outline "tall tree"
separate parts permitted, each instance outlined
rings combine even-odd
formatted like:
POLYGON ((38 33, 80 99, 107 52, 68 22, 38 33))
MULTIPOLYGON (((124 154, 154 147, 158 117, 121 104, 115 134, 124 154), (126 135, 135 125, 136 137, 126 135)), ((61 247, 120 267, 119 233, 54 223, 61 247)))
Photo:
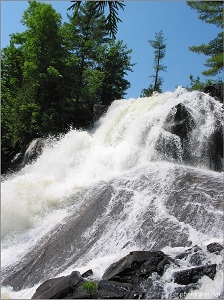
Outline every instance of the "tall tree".
POLYGON ((108 32, 105 22, 105 18, 102 10, 98 10, 94 1, 84 1, 79 5, 79 9, 70 19, 69 24, 66 24, 67 32, 70 36, 71 44, 70 43, 72 54, 77 57, 79 72, 78 81, 76 89, 75 102, 82 108, 90 108, 95 103, 110 105, 113 100, 121 98, 125 95, 125 91, 129 88, 130 84, 124 77, 133 65, 130 61, 131 57, 130 56, 131 50, 127 50, 126 46, 122 45, 122 41, 115 42, 114 39, 110 38, 108 32))
POLYGON ((31 86, 29 98, 40 105, 41 109, 40 123, 42 132, 47 132, 50 130, 57 130, 61 125, 62 102, 61 101, 60 88, 62 83, 63 73, 63 62, 64 50, 62 46, 63 39, 60 33, 61 19, 61 15, 54 10, 51 5, 30 0, 28 9, 23 13, 22 23, 28 28, 23 34, 24 38, 24 42, 22 45, 23 51, 25 54, 25 61, 23 67, 23 75, 24 85, 31 86))
POLYGON ((161 92, 162 92, 162 89, 161 89, 163 81, 163 78, 159 75, 161 71, 166 71, 167 67, 161 64, 162 61, 165 56, 166 50, 166 46, 165 42, 166 40, 164 37, 162 29, 159 33, 155 33, 155 39, 153 40, 149 40, 150 45, 155 49, 154 54, 155 54, 154 59, 154 65, 153 67, 155 72, 153 76, 149 76, 154 78, 154 82, 152 84, 151 83, 147 89, 143 89, 141 93, 141 96, 151 96, 154 91, 161 92))
POLYGON ((56 131, 61 130, 61 98, 61 87, 63 75, 63 56, 64 50, 62 46, 62 37, 60 34, 61 19, 60 15, 55 12, 51 5, 30 0, 28 9, 24 12, 22 22, 28 28, 22 33, 11 34, 10 45, 2 49, 2 72, 1 76, 2 96, 2 133, 3 161, 5 156, 9 159, 8 155, 17 147, 22 148, 34 137, 56 131))
MULTIPOLYGON (((222 72, 223 68, 223 32, 220 32, 217 37, 210 41, 207 45, 203 44, 199 46, 192 46, 188 48, 192 51, 199 54, 203 54, 209 57, 206 61, 205 66, 209 68, 209 69, 202 72, 203 75, 208 76, 214 76, 222 72)), ((192 9, 197 11, 199 15, 198 18, 207 23, 216 25, 218 27, 223 28, 223 1, 187 1, 187 5, 192 9)))
POLYGON ((76 76, 77 80, 74 82, 75 86, 75 90, 74 99, 79 108, 86 108, 92 104, 89 98, 94 102, 95 97, 93 91, 98 94, 97 88, 101 85, 103 73, 96 70, 96 66, 97 66, 104 50, 104 46, 109 40, 107 31, 104 24, 105 19, 102 13, 97 12, 94 1, 86 1, 80 5, 79 10, 75 16, 69 17, 70 21, 64 25, 64 29, 68 38, 71 57, 75 55, 77 62, 76 76), (90 85, 92 93, 90 97, 90 85), (91 72, 93 76, 91 78, 91 72))
MULTIPOLYGON (((94 1, 94 6, 96 10, 100 13, 104 12, 106 6, 108 5, 109 9, 109 13, 107 17, 104 22, 108 31, 114 39, 118 29, 117 24, 117 23, 121 21, 118 17, 118 10, 120 9, 124 10, 125 3, 121 3, 124 1, 94 1)), ((81 5, 81 2, 83 1, 70 1, 75 3, 70 7, 69 6, 68 10, 73 9, 75 13, 73 14, 76 15, 81 5)))
POLYGON ((101 63, 98 68, 104 73, 103 81, 102 82, 101 91, 99 97, 98 103, 105 105, 110 105, 112 101, 123 98, 126 93, 125 91, 130 87, 130 83, 125 77, 128 71, 132 71, 131 67, 136 64, 131 63, 131 58, 130 53, 131 55, 132 50, 128 50, 126 45, 123 45, 122 41, 114 42, 116 41, 111 41, 106 48, 102 58, 103 58, 101 63))

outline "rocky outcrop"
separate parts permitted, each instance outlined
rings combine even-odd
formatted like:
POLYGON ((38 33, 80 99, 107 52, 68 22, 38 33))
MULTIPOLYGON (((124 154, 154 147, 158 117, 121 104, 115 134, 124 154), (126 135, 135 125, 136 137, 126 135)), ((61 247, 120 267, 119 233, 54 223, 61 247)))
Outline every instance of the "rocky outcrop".
POLYGON ((108 108, 109 107, 105 105, 95 104, 94 103, 93 107, 94 121, 98 120, 105 112, 106 114, 106 112, 108 108))
MULTIPOLYGON (((90 298, 101 299, 162 299, 164 295, 164 287, 166 283, 162 277, 168 268, 175 267, 175 271, 172 276, 171 281, 175 282, 174 288, 170 293, 170 298, 180 298, 181 295, 185 295, 190 291, 198 289, 200 286, 199 280, 204 276, 209 276, 213 281, 216 273, 216 264, 207 264, 199 266, 186 269, 181 269, 180 264, 182 259, 191 258, 196 254, 203 251, 197 245, 181 253, 174 258, 169 257, 163 251, 135 251, 131 252, 126 256, 111 265, 104 273, 101 280, 97 281, 97 291, 90 298)), ((81 275, 78 271, 74 271, 69 275, 51 279, 46 281, 38 287, 32 299, 85 299, 90 297, 83 287, 83 284, 86 280, 86 275, 92 281, 92 270, 89 270, 81 275)), ((223 247, 218 243, 212 243, 207 246, 208 251, 219 254, 223 247)), ((206 260, 206 253, 204 253, 204 263, 206 260)), ((194 259, 190 261, 193 263, 194 259)))
POLYGON ((206 275, 207 276, 212 279, 214 279, 216 272, 216 264, 211 264, 213 265, 207 265, 193 268, 176 272, 174 274, 174 282, 183 285, 187 285, 191 283, 196 283, 201 277, 206 275))
POLYGON ((45 145, 45 139, 41 138, 35 138, 37 139, 33 139, 27 146, 24 154, 23 157, 21 164, 21 166, 23 166, 31 162, 37 158, 42 152, 43 149, 45 145))
POLYGON ((165 120, 166 127, 165 129, 173 134, 174 134, 180 137, 181 142, 183 143, 184 139, 187 139, 187 135, 194 129, 196 125, 193 116, 189 110, 184 104, 181 103, 172 108, 171 112, 167 117, 166 122, 165 120))
POLYGON ((170 261, 175 262, 161 251, 134 251, 119 261, 113 264, 107 269, 102 278, 106 280, 113 280, 121 282, 126 282, 136 284, 140 282, 142 278, 148 277, 150 275, 154 272, 157 272, 160 276, 163 273, 165 266, 170 264, 170 261))
POLYGON ((211 253, 215 253, 214 252, 218 254, 223 248, 224 250, 224 247, 218 243, 212 243, 208 245, 207 246, 207 251, 211 253))
MULTIPOLYGON (((32 299, 62 299, 64 298, 75 289, 78 289, 79 285, 80 287, 84 281, 84 279, 78 271, 74 271, 69 275, 56 278, 50 279, 46 281, 38 287, 35 293, 32 297, 32 299)), ((86 294, 85 292, 85 296, 89 296, 86 294)))
POLYGON ((205 87, 203 91, 203 92, 208 94, 221 102, 223 102, 223 83, 219 83, 219 84, 210 85, 205 87))
POLYGON ((11 172, 18 171, 22 168, 27 164, 31 163, 41 154, 46 142, 47 141, 43 138, 35 138, 25 146, 25 147, 21 149, 21 151, 15 154, 6 168, 7 172, 11 172))
POLYGON ((169 113, 164 124, 164 130, 166 134, 159 135, 157 142, 156 149, 166 160, 171 161, 182 161, 187 164, 191 164, 194 165, 194 160, 198 162, 205 160, 209 169, 221 172, 223 169, 223 125, 221 121, 217 120, 212 131, 204 143, 202 153, 203 153, 202 157, 195 157, 194 159, 193 153, 196 149, 192 148, 192 141, 190 136, 191 132, 195 129, 197 125, 193 115, 189 108, 182 103, 180 103, 172 108, 169 113))

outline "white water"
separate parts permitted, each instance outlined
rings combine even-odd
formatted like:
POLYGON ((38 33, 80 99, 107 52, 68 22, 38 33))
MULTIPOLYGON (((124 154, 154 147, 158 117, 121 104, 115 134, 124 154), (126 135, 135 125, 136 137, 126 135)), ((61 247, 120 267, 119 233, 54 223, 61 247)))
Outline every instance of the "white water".
MULTIPOLYGON (((99 278, 110 264, 133 250, 142 250, 132 236, 138 235, 141 228, 135 226, 140 222, 145 210, 155 209, 154 222, 160 223, 164 219, 181 227, 179 234, 187 233, 190 244, 199 243, 205 245, 212 241, 222 242, 222 235, 220 227, 208 224, 208 230, 200 231, 192 225, 179 221, 174 215, 170 215, 165 206, 167 191, 176 179, 171 176, 178 164, 184 171, 188 169, 182 165, 182 152, 180 138, 164 130, 164 123, 169 112, 176 104, 183 103, 189 109, 197 122, 196 127, 191 133, 191 151, 194 161, 192 170, 200 175, 205 174, 217 180, 221 179, 223 174, 208 170, 207 157, 202 152, 208 138, 214 129, 216 120, 222 120, 221 104, 205 94, 201 100, 197 92, 188 92, 180 87, 175 91, 162 94, 157 94, 150 98, 120 100, 113 102, 106 115, 100 119, 95 129, 91 132, 73 130, 56 141, 49 141, 42 154, 33 164, 27 166, 19 173, 5 180, 2 184, 2 268, 13 265, 46 234, 74 210, 83 205, 79 195, 88 189, 101 182, 108 182, 115 179, 115 187, 119 195, 119 186, 116 187, 116 178, 130 178, 137 181, 139 170, 146 168, 156 178, 151 182, 154 186, 149 194, 143 185, 140 189, 127 184, 126 190, 127 194, 134 192, 131 201, 122 200, 124 205, 124 215, 120 215, 115 221, 111 220, 110 226, 89 251, 83 259, 79 259, 75 265, 76 269, 85 271, 88 267, 94 269, 94 276, 99 278), (158 139, 161 135, 168 140, 173 140, 177 150, 177 161, 158 152, 155 146, 158 139), (128 243, 133 239, 129 246, 123 249, 124 245, 128 243), (158 182, 163 183, 159 187, 158 182), (121 232, 116 228, 122 228, 121 232)), ((30 289, 14 292, 8 287, 3 289, 4 297, 30 298, 39 284, 30 289)), ((100 221, 96 221, 83 236, 87 240, 91 238, 100 221)), ((222 212, 206 203, 205 210, 218 217, 222 212)), ((214 292, 220 293, 221 274, 217 273, 217 278, 214 282, 214 292)), ((105 215, 105 219, 116 201, 115 196, 109 204, 105 215)), ((67 275, 74 269, 74 265, 70 265, 61 274, 67 275)), ((175 245, 168 245, 170 252, 175 251, 175 245)), ((153 238, 150 245, 146 243, 146 247, 153 246, 153 238)), ((204 294, 207 282, 204 282, 204 294)), ((197 210, 201 204, 197 203, 197 210)))

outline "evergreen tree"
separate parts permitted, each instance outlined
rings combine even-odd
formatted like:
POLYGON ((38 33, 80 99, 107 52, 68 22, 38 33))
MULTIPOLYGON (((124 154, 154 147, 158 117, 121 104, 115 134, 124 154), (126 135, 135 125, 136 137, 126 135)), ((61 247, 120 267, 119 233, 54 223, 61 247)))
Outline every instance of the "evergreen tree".
POLYGON ((96 69, 104 48, 105 43, 108 41, 108 34, 104 23, 105 19, 102 13, 99 13, 96 9, 93 1, 87 1, 81 5, 79 10, 75 16, 70 17, 70 22, 65 25, 65 30, 67 34, 70 45, 69 46, 71 57, 75 56, 77 61, 76 78, 78 79, 74 82, 75 86, 74 100, 77 106, 82 109, 90 108, 95 101, 101 84, 102 83, 103 73, 96 69))
POLYGON ((188 86, 185 88, 192 90, 196 90, 203 91, 206 86, 208 86, 215 85, 221 83, 219 82, 221 81, 208 79, 204 82, 200 81, 200 77, 198 75, 195 79, 191 73, 189 77, 190 81, 190 85, 188 88, 188 86))
POLYGON ((149 40, 150 45, 155 49, 154 54, 155 54, 154 59, 154 64, 153 69, 154 67, 155 74, 150 77, 154 77, 154 81, 152 84, 151 83, 147 89, 143 89, 141 93, 141 97, 151 96, 152 95, 154 91, 161 92, 162 92, 162 89, 161 89, 163 81, 163 78, 158 75, 162 71, 166 71, 167 67, 161 64, 161 62, 165 56, 166 50, 166 46, 165 42, 166 40, 164 37, 162 29, 159 33, 155 33, 155 39, 153 40, 149 40))
MULTIPOLYGON (((125 4, 121 2, 123 1, 94 1, 93 4, 95 9, 100 13, 104 12, 106 6, 108 5, 109 9, 109 13, 107 17, 104 22, 108 31, 114 39, 117 32, 117 23, 121 21, 118 17, 118 10, 121 8, 123 11, 125 4)), ((75 3, 70 7, 67 9, 73 9, 75 13, 73 14, 76 15, 81 5, 81 2, 83 1, 70 1, 75 3)))
POLYGON ((60 90, 62 79, 62 74, 63 67, 62 63, 63 57, 62 38, 59 30, 61 23, 61 18, 50 5, 30 0, 28 9, 24 13, 22 23, 28 28, 24 33, 11 34, 10 45, 2 49, 2 72, 1 76, 2 96, 2 109, 1 113, 2 123, 2 162, 9 160, 15 149, 20 150, 32 139, 40 135, 58 131, 61 126, 61 94, 60 90))
POLYGON ((41 109, 41 112, 39 122, 42 133, 49 132, 49 130, 56 131, 62 127, 60 113, 61 115, 63 109, 61 99, 60 88, 62 84, 63 72, 63 61, 64 51, 62 47, 62 37, 60 33, 61 20, 61 16, 53 9, 51 5, 30 0, 28 9, 24 13, 22 20, 22 24, 26 25, 27 29, 23 34, 25 40, 22 46, 25 58, 25 61, 23 67, 23 87, 31 87, 26 89, 26 95, 35 103, 39 105, 41 109))
POLYGON ((79 71, 78 70, 79 78, 77 83, 75 99, 76 104, 81 108, 85 108, 91 109, 93 104, 96 103, 110 105, 113 100, 122 98, 125 94, 125 90, 129 88, 130 84, 124 77, 133 65, 130 61, 131 57, 128 55, 132 52, 120 41, 116 42, 109 37, 104 15, 103 11, 99 11, 93 1, 84 1, 80 6, 78 11, 70 19, 70 23, 65 25, 67 29, 67 34, 70 34, 70 39, 72 42, 70 45, 71 52, 75 55, 78 61, 79 71))
POLYGON ((105 18, 102 11, 97 10, 92 1, 83 2, 75 17, 71 17, 68 23, 61 24, 61 17, 49 4, 30 1, 28 9, 24 12, 22 21, 26 28, 24 32, 11 35, 10 45, 2 50, 2 112, 2 161, 6 163, 29 142, 36 137, 55 133, 64 132, 71 126, 78 128, 86 128, 93 123, 93 112, 92 107, 94 103, 109 104, 115 99, 121 98, 130 84, 124 77, 127 71, 131 71, 130 55, 131 51, 119 41, 115 43, 109 36, 105 22, 105 18))
MULTIPOLYGON (((199 54, 203 54, 209 57, 206 61, 205 66, 209 68, 209 69, 202 72, 203 75, 208 76, 214 76, 220 73, 223 69, 223 32, 220 32, 215 38, 206 45, 202 44, 199 46, 192 46, 188 48, 192 51, 199 54)), ((223 28, 223 1, 187 1, 188 6, 192 9, 196 9, 199 14, 199 19, 207 23, 216 25, 218 27, 223 28)))
POLYGON ((98 103, 105 105, 110 105, 112 101, 123 98, 125 96, 125 92, 130 86, 130 82, 124 78, 128 71, 132 71, 131 67, 135 65, 130 62, 131 58, 130 54, 133 50, 127 50, 127 46, 122 44, 122 40, 115 43, 115 41, 111 41, 108 45, 105 51, 104 58, 103 56, 102 62, 99 66, 100 70, 104 71, 103 83, 102 81, 101 91, 98 103))

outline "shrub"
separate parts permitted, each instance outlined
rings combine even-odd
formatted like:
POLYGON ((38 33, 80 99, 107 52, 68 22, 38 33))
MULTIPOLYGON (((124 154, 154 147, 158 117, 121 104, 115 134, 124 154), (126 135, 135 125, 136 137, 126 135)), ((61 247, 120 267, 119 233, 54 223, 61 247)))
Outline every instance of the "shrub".
POLYGON ((88 293, 90 296, 91 299, 93 295, 97 292, 98 288, 98 286, 96 282, 87 281, 85 282, 84 282, 82 286, 86 293, 88 293))

